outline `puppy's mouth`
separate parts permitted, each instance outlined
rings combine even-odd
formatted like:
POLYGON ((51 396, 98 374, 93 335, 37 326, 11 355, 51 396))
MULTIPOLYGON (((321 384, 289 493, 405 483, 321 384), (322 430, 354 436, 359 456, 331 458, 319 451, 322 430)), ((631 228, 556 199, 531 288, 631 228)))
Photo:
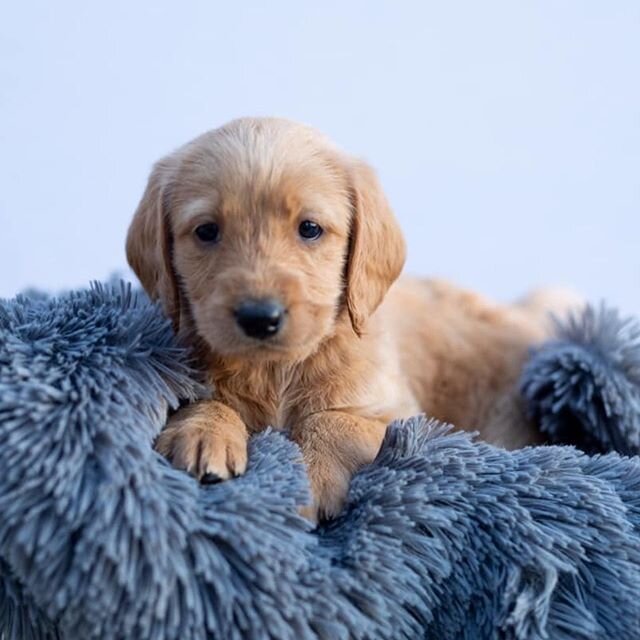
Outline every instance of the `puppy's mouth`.
POLYGON ((297 349, 289 345, 273 343, 267 343, 255 341, 247 341, 244 345, 235 350, 238 355, 242 354, 251 355, 258 354, 267 356, 271 354, 284 356, 297 349))
POLYGON ((239 335, 237 331, 233 331, 233 336, 228 339, 222 339, 219 333, 215 341, 207 340, 212 350, 220 355, 249 361, 253 360, 257 361, 296 360, 307 355, 308 347, 306 343, 299 344, 286 340, 282 337, 265 340, 252 338, 243 335, 239 335))
POLYGON ((286 306, 274 299, 244 299, 230 306, 222 305, 209 309, 206 322, 197 323, 197 331, 213 351, 219 355, 233 358, 265 360, 302 360, 313 352, 329 331, 334 317, 334 307, 306 301, 297 302, 286 306))

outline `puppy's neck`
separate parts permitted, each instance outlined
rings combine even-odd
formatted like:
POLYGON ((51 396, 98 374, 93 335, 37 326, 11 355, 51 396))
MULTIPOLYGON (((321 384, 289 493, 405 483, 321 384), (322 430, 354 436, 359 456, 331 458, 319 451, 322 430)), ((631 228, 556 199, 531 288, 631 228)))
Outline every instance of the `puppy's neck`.
POLYGON ((264 359, 245 356, 228 356, 213 352, 201 338, 191 343, 196 347, 197 358, 216 399, 235 409, 243 419, 250 430, 259 430, 267 426, 287 427, 291 420, 297 419, 300 406, 304 406, 313 411, 329 408, 331 400, 318 390, 324 387, 323 381, 334 379, 343 366, 347 366, 349 350, 348 346, 360 341, 354 334, 350 323, 338 321, 333 333, 322 341, 316 350, 303 359, 264 359), (308 394, 303 403, 300 399, 308 394))
POLYGON ((237 411, 250 431, 259 431, 267 426, 284 427, 286 422, 286 400, 291 383, 295 376, 296 364, 285 361, 276 361, 223 356, 209 351, 207 359, 206 374, 215 398, 237 411))

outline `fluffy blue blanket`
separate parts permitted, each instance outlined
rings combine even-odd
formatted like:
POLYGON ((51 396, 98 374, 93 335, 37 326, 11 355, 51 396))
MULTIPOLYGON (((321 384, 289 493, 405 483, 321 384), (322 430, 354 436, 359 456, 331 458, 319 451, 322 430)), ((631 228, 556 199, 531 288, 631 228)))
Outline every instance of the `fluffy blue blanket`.
MULTIPOLYGON (((573 447, 549 446, 506 452, 420 417, 391 425, 378 459, 354 478, 343 516, 314 532, 296 513, 309 494, 299 451, 282 435, 270 431, 251 440, 249 468, 245 476, 215 486, 200 486, 187 475, 170 467, 151 447, 169 408, 202 393, 159 310, 124 287, 96 288, 49 300, 20 298, 0 303, 0 636, 7 639, 58 638, 64 639, 319 638, 478 638, 623 639, 640 637, 640 460, 615 453, 590 456, 573 447)), ((616 449, 626 454, 637 454, 640 440, 640 334, 637 326, 605 310, 589 310, 532 357, 523 376, 523 390, 531 410, 551 439, 574 442, 592 452, 616 449)))

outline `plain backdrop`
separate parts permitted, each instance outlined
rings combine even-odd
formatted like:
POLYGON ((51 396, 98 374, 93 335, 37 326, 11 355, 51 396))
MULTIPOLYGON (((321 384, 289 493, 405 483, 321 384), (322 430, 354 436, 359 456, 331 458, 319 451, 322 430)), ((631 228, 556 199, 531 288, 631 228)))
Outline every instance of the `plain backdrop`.
POLYGON ((595 300, 606 298, 627 312, 640 313, 640 1, 588 0, 427 2, 324 1, 224 2, 3 2, 0 18, 0 297, 10 297, 29 285, 53 291, 83 285, 126 268, 123 238, 153 161, 199 133, 240 115, 280 115, 316 125, 348 150, 367 158, 377 169, 409 240, 408 272, 444 276, 502 299, 514 298, 531 286, 550 283, 569 285, 595 300))

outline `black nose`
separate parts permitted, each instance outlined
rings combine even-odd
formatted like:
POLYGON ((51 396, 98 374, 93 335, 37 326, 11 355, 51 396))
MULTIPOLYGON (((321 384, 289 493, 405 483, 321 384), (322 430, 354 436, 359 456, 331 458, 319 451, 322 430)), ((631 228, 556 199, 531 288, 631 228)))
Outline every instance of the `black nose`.
POLYGON ((282 325, 285 313, 284 307, 278 302, 274 300, 250 300, 243 302, 234 309, 234 315, 238 324, 247 336, 259 339, 266 339, 276 334, 280 329, 282 325))

